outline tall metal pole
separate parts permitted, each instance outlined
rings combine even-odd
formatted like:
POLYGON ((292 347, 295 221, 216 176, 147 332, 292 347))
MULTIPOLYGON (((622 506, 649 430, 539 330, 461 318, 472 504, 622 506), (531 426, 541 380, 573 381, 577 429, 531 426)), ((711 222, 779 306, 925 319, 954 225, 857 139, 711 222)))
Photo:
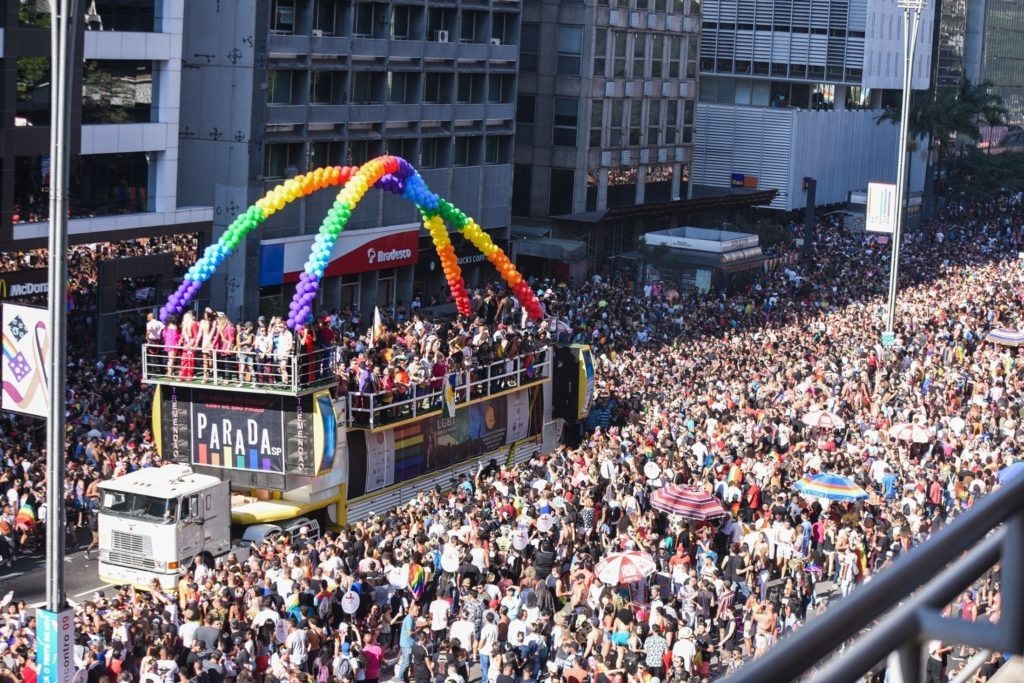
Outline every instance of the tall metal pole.
POLYGON ((895 340, 895 320, 899 259, 903 224, 906 187, 905 174, 912 80, 913 64, 921 13, 926 0, 898 0, 898 6, 903 9, 904 66, 902 88, 902 99, 899 132, 896 190, 896 212, 892 237, 892 245, 890 275, 885 331, 882 338, 883 345, 892 345, 895 340))
POLYGON ((46 363, 49 377, 49 408, 47 435, 46 601, 47 611, 58 612, 66 606, 64 579, 65 527, 64 489, 65 465, 66 353, 67 213, 67 203, 69 168, 68 157, 70 141, 70 99, 74 65, 77 0, 53 0, 51 7, 51 94, 48 298, 49 340, 46 363))

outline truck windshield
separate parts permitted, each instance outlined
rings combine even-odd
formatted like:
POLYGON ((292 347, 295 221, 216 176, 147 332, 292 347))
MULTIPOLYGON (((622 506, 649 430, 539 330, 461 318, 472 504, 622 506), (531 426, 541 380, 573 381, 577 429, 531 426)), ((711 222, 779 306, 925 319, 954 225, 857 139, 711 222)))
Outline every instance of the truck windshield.
POLYGON ((102 495, 101 512, 117 516, 132 517, 161 523, 170 524, 177 521, 177 499, 166 499, 138 494, 114 491, 104 491, 102 495))

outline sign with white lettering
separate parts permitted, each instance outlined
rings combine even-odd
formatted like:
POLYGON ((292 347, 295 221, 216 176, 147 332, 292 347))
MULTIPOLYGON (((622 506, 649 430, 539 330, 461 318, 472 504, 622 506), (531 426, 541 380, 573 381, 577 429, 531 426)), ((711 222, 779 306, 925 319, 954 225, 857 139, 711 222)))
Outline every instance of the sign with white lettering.
POLYGON ((74 609, 68 609, 58 612, 53 612, 42 609, 36 609, 37 624, 36 659, 39 668, 38 679, 41 683, 65 683, 72 680, 75 674, 74 648, 75 644, 74 617, 74 609))

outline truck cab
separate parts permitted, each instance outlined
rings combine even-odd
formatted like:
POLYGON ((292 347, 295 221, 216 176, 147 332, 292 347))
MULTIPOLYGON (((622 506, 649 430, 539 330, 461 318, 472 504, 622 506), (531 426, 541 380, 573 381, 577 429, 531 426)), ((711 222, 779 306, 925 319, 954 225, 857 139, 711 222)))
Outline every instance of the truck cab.
POLYGON ((176 464, 157 468, 146 468, 101 484, 99 522, 100 578, 108 583, 129 584, 148 589, 157 578, 164 589, 175 589, 182 569, 188 567, 196 555, 221 556, 230 550, 231 522, 229 484, 211 476, 194 473, 188 466, 176 464))

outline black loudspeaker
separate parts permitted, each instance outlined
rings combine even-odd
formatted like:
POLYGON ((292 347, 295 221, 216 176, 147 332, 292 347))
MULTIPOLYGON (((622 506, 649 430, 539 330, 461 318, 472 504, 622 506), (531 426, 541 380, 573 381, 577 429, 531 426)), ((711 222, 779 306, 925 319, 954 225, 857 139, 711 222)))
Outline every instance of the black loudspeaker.
POLYGON ((767 599, 771 602, 777 602, 779 593, 780 593, 784 586, 785 581, 781 578, 776 580, 768 581, 766 584, 766 593, 767 599))

